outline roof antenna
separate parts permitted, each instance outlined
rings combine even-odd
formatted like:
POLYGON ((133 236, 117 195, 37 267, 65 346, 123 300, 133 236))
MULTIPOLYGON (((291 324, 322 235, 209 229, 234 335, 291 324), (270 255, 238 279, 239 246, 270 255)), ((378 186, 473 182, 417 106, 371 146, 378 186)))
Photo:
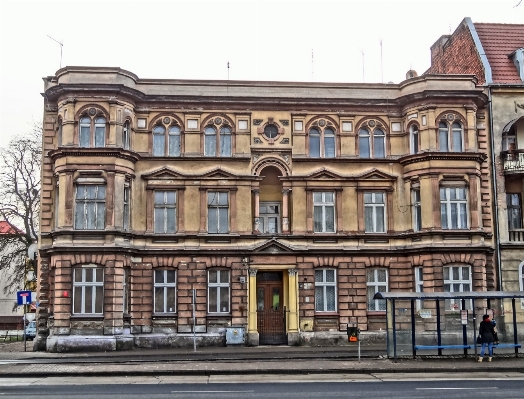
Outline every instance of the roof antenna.
POLYGON ((313 83, 314 79, 314 55, 313 50, 312 48, 311 57, 311 64, 312 62, 311 69, 311 80, 313 83))
POLYGON ((380 46, 381 62, 381 83, 385 82, 384 81, 383 76, 383 53, 382 38, 380 41, 380 46))
POLYGON ((364 49, 361 49, 362 55, 362 65, 363 79, 364 84, 365 82, 365 69, 364 64, 365 66, 364 61, 364 49))
POLYGON ((60 45, 60 68, 58 69, 61 69, 62 59, 62 55, 63 43, 62 39, 60 42, 57 40, 48 35, 47 35, 48 37, 60 45))
POLYGON ((229 73, 230 65, 228 60, 227 65, 227 69, 228 79, 229 81, 229 73))

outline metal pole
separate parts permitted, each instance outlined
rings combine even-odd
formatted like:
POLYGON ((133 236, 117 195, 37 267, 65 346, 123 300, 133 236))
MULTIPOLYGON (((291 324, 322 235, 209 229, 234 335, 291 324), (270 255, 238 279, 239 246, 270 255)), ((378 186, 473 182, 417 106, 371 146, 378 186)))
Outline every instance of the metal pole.
POLYGON ((474 349, 475 359, 477 358, 477 345, 476 340, 477 336, 476 321, 475 304, 474 299, 472 299, 472 303, 473 321, 473 327, 474 331, 473 342, 474 349))
POLYGON ((416 343, 415 330, 416 326, 415 325, 415 303, 413 299, 411 299, 411 318, 412 336, 412 340, 411 338, 412 344, 412 352, 413 358, 416 358, 416 352, 415 347, 416 343))
POLYGON ((518 348, 516 345, 518 344, 517 325, 516 309, 515 304, 515 298, 512 298, 512 308, 513 320, 514 340, 515 348, 515 354, 517 358, 518 356, 518 348))
POLYGON ((24 315, 23 332, 24 348, 24 352, 26 352, 26 321, 27 323, 26 316, 26 304, 23 305, 24 309, 24 315))
POLYGON ((196 352, 196 331, 195 333, 196 327, 196 313, 195 309, 196 303, 195 305, 196 299, 196 291, 194 288, 192 291, 192 299, 193 327, 193 334, 194 348, 194 352, 196 352))
MULTIPOLYGON (((437 326, 437 345, 440 347, 441 345, 441 334, 440 315, 440 302, 437 298, 436 302, 436 306, 437 326)), ((440 348, 438 350, 438 355, 441 356, 442 356, 442 349, 440 348)))
POLYGON ((396 363, 397 354, 396 341, 396 328, 395 309, 395 299, 392 299, 392 314, 393 334, 393 338, 394 358, 394 362, 396 363))

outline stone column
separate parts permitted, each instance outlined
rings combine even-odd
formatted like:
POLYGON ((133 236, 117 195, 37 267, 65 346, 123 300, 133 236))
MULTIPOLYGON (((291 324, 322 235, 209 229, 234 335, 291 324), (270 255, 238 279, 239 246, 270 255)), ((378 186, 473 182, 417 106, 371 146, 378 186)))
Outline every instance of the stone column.
POLYGON ((288 269, 288 301, 289 307, 287 331, 288 335, 288 344, 292 345, 298 342, 299 337, 298 328, 298 314, 297 305, 298 301, 297 294, 298 296, 297 287, 297 269, 288 269))
POLYGON ((249 345, 257 346, 259 341, 259 336, 257 328, 257 304, 256 281, 257 269, 249 268, 249 276, 248 293, 249 297, 248 306, 249 310, 248 319, 248 339, 249 345))
POLYGON ((253 191, 255 204, 254 209, 255 214, 254 217, 254 226, 253 230, 258 232, 260 227, 260 218, 259 220, 260 213, 260 205, 259 207, 260 201, 260 190, 251 190, 253 191))
POLYGON ((286 189, 282 190, 283 199, 282 210, 282 232, 284 233, 288 233, 290 232, 289 227, 289 194, 290 190, 289 189, 286 189))

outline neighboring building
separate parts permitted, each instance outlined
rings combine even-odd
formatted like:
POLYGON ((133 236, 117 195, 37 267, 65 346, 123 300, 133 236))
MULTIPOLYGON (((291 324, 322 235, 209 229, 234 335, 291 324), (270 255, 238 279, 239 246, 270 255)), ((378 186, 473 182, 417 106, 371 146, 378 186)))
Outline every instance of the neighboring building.
MULTIPOLYGON (((498 288, 507 291, 524 291, 524 236, 522 202, 524 191, 524 25, 483 23, 473 23, 470 18, 465 18, 452 35, 444 35, 431 47, 432 64, 427 74, 455 73, 473 74, 477 77, 480 86, 484 86, 490 99, 490 105, 493 158, 495 203, 498 232, 496 236, 497 260, 500 270, 498 288)), ((513 333, 511 303, 505 303, 496 319, 504 320, 505 328, 513 333)), ((524 323, 524 300, 517 304, 517 322, 524 323)), ((519 335, 524 334, 521 328, 519 335)))
MULTIPOLYGON (((488 98, 472 76, 417 76, 412 70, 401 84, 358 84, 138 79, 136 75, 118 68, 68 67, 45 79, 44 147, 39 279, 40 287, 37 347, 57 352, 89 347, 108 350, 141 347, 192 345, 194 321, 199 345, 223 345, 228 326, 244 327, 248 345, 347 342, 346 325, 354 322, 365 332, 385 330, 385 302, 372 299, 376 291, 398 290, 459 291, 495 289, 497 276, 493 264, 488 98)), ((446 311, 455 312, 461 305, 446 301, 446 311)), ((425 327, 435 329, 433 318, 425 327)))
MULTIPOLYGON (((16 289, 22 289, 23 281, 20 282, 20 287, 15 287, 15 291, 11 293, 5 293, 5 289, 7 284, 7 277, 13 273, 12 267, 0 271, 0 330, 10 329, 14 329, 18 327, 22 328, 22 320, 21 316, 23 313, 23 308, 17 306, 16 289)), ((5 221, 0 221, 0 235, 6 235, 16 233, 16 229, 12 225, 5 221)), ((3 256, 4 251, 6 251, 10 248, 2 248, 0 251, 0 257, 3 256)))

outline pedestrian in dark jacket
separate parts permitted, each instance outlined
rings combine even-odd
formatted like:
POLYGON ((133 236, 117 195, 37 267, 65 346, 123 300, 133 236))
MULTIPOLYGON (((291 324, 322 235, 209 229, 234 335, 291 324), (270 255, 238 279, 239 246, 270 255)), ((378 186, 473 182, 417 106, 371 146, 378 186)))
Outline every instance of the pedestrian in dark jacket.
POLYGON ((488 315, 484 315, 483 320, 480 324, 479 329, 479 336, 481 337, 481 341, 482 345, 479 358, 478 357, 478 362, 482 362, 484 356, 486 345, 488 348, 489 354, 488 361, 492 361, 493 351, 493 345, 495 333, 494 327, 488 315))

